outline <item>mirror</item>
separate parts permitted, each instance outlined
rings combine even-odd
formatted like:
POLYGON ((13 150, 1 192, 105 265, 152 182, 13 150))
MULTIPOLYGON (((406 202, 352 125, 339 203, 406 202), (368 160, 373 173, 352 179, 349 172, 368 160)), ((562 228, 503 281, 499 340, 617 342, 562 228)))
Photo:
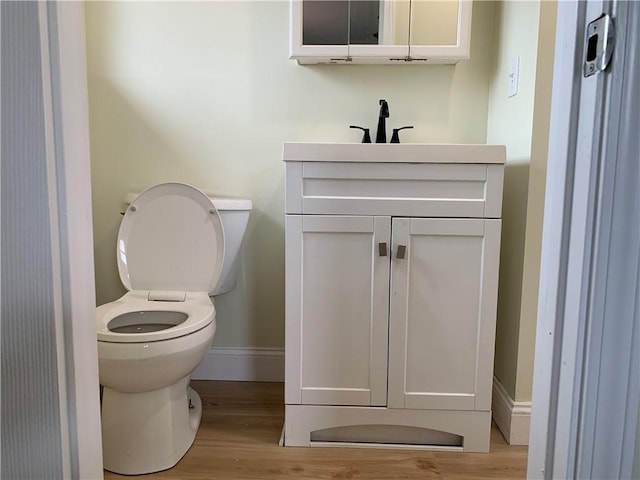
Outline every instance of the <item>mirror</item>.
POLYGON ((456 45, 458 33, 459 0, 302 0, 302 45, 456 45))
POLYGON ((291 57, 302 63, 402 63, 407 62, 454 63, 469 56, 471 23, 471 0, 291 0, 291 57))
POLYGON ((458 0, 412 0, 411 5, 411 25, 409 37, 409 45, 456 45, 457 41, 460 6, 458 0))
POLYGON ((408 44, 409 8, 409 0, 303 0, 302 6, 303 24, 303 45, 404 45, 408 44), (400 35, 394 35, 394 24, 397 24, 400 35), (395 21, 391 20, 390 16, 395 16, 395 21))

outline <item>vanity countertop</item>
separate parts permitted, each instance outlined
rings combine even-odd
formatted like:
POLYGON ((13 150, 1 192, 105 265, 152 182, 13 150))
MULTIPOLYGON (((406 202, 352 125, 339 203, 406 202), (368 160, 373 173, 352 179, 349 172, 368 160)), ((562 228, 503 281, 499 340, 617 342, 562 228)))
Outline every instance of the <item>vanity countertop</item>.
POLYGON ((400 144, 326 143, 292 142, 285 142, 283 149, 283 160, 301 162, 363 162, 386 163, 453 163, 476 164, 503 164, 506 160, 506 148, 502 145, 468 144, 438 144, 408 143, 400 144))

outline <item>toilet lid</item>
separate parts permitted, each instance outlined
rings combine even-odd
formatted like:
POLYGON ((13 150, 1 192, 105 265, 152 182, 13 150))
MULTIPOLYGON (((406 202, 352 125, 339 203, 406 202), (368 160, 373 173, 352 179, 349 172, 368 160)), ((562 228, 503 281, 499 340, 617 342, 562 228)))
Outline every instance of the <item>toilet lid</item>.
POLYGON ((129 290, 210 292, 214 289, 220 276, 224 257, 224 233, 220 215, 208 196, 192 186, 179 183, 167 183, 152 187, 142 193, 129 205, 121 224, 117 241, 117 264, 122 283, 129 290))

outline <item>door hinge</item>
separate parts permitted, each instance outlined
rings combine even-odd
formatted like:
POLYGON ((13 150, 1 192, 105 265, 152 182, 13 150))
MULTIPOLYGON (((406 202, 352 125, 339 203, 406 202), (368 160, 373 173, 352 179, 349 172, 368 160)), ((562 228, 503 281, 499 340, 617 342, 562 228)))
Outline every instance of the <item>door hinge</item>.
POLYGON ((615 37, 615 31, 612 18, 607 14, 602 14, 599 18, 589 23, 586 29, 584 72, 584 76, 588 77, 604 71, 607 67, 611 59, 612 55, 615 37))

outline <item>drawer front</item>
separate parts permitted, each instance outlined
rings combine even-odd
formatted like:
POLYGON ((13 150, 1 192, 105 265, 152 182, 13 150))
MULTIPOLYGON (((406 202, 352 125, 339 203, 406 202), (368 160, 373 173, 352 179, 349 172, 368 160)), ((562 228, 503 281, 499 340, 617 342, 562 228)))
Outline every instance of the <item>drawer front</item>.
POLYGON ((287 162, 286 179, 286 213, 293 214, 391 215, 398 216, 499 218, 501 214, 503 164, 446 164, 356 163, 306 162, 287 162))

